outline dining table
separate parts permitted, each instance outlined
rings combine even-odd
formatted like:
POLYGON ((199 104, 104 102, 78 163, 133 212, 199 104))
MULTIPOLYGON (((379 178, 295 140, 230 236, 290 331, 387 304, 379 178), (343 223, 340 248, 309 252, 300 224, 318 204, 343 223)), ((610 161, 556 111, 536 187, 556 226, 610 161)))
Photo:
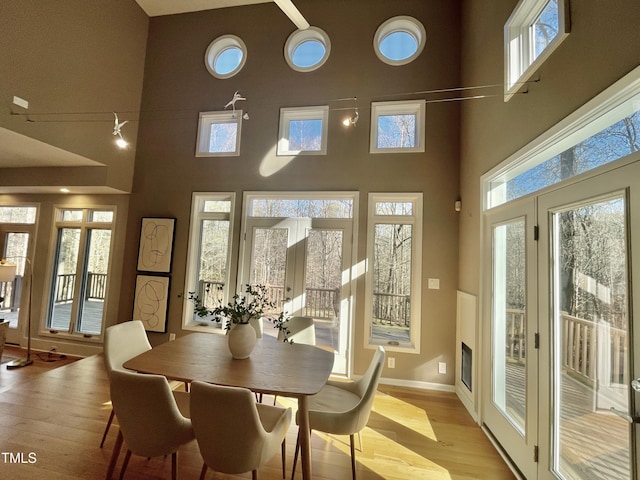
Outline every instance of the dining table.
POLYGON ((312 474, 308 398, 320 391, 328 379, 333 367, 334 356, 332 352, 310 345, 284 342, 266 335, 259 339, 248 359, 233 359, 227 347, 227 336, 216 333, 191 333, 159 345, 125 362, 123 367, 141 373, 164 375, 169 379, 183 382, 200 381, 220 385, 246 388, 258 394, 268 394, 296 398, 298 403, 298 417, 303 479, 312 479, 312 474))

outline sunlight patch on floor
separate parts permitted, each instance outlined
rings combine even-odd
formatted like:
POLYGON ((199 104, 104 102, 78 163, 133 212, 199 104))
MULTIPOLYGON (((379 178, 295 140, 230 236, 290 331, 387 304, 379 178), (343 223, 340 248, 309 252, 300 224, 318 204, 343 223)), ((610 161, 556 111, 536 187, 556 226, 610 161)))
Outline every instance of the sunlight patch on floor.
POLYGON ((375 400, 373 411, 429 439, 437 442, 438 440, 427 414, 425 410, 403 401, 396 398, 391 395, 378 393, 375 400))

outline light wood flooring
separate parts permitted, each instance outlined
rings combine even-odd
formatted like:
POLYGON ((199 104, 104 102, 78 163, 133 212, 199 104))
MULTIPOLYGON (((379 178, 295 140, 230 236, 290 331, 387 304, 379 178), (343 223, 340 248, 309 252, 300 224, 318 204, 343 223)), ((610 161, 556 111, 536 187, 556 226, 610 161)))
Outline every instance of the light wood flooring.
MULTIPOLYGON (((24 480, 91 480, 104 478, 118 428, 112 428, 104 448, 99 448, 100 439, 110 411, 108 382, 101 355, 75 361, 70 358, 50 363, 35 356, 33 365, 18 370, 6 370, 6 360, 21 356, 21 351, 12 347, 5 347, 0 373, 0 479, 24 480)), ((368 426, 362 431, 363 447, 356 451, 358 480, 387 479, 433 479, 452 480, 475 479, 514 479, 513 475, 479 427, 474 422, 455 395, 451 393, 380 386, 368 426)), ((335 437, 312 432, 312 455, 314 478, 336 480, 351 479, 348 437, 335 437)), ((171 457, 149 459, 133 456, 124 478, 131 480, 170 479, 171 457)), ((179 479, 198 479, 202 463, 195 440, 179 451, 179 479)), ((277 455, 259 471, 259 478, 264 480, 281 479, 280 460, 277 455)), ((297 429, 293 424, 287 436, 287 467, 291 468, 297 429)), ((206 479, 252 478, 250 473, 243 475, 221 475, 209 470, 206 479)), ((295 408, 295 402, 279 397, 278 402, 295 408)), ((119 476, 120 463, 113 477, 119 476)), ((298 467, 296 479, 302 478, 298 467)))

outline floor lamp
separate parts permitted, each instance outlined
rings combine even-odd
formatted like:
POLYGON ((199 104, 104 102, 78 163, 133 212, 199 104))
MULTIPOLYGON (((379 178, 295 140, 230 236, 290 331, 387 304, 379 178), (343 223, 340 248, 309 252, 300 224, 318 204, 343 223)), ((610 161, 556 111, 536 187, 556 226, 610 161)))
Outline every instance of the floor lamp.
MULTIPOLYGON (((33 359, 31 359, 31 308, 32 286, 32 281, 33 279, 31 263, 29 259, 25 257, 26 262, 29 268, 29 277, 28 300, 27 304, 28 308, 27 323, 27 351, 26 358, 17 359, 12 361, 7 364, 7 369, 14 369, 27 366, 33 363, 33 359)), ((2 267, 7 265, 13 268, 13 274, 15 278, 16 264, 0 264, 0 272, 2 272, 2 267)), ((0 277, 0 281, 2 281, 2 277, 0 277)))

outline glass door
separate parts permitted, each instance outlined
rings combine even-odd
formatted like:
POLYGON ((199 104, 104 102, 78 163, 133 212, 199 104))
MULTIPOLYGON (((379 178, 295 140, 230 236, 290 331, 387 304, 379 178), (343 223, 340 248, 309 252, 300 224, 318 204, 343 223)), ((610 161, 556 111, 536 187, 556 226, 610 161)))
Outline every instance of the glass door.
POLYGON ((26 262, 30 251, 30 241, 35 227, 27 225, 13 226, 0 224, 0 249, 2 256, 7 262, 16 264, 16 274, 13 282, 0 282, 0 296, 3 300, 0 306, 0 317, 9 322, 9 328, 7 332, 7 343, 20 344, 22 338, 26 334, 25 330, 27 320, 22 318, 20 314, 23 293, 28 298, 27 288, 28 284, 25 275, 31 275, 30 265, 26 262))
MULTIPOLYGON (((308 316, 314 319, 317 346, 333 351, 335 355, 334 373, 346 374, 349 337, 350 297, 347 262, 350 257, 350 245, 344 239, 350 239, 350 221, 332 219, 288 218, 284 219, 264 218, 251 218, 246 221, 246 241, 244 258, 250 259, 243 270, 240 283, 264 284, 268 287, 269 296, 280 308, 272 314, 277 314, 283 310, 287 316, 308 316)), ((266 334, 277 335, 266 321, 264 328, 266 334)))
POLYGON ((484 364, 491 365, 491 387, 483 390, 483 421, 527 478, 535 478, 537 474, 535 451, 538 439, 537 406, 537 378, 538 358, 535 339, 537 324, 535 293, 536 252, 534 234, 534 203, 532 199, 518 202, 490 213, 486 216, 485 238, 488 251, 484 258, 491 258, 491 268, 487 269, 486 283, 491 285, 491 298, 486 304, 486 317, 491 319, 490 328, 485 330, 484 344, 491 346, 485 352, 484 364))
POLYGON ((633 364, 633 352, 638 343, 640 328, 630 314, 640 294, 630 280, 633 274, 640 275, 639 263, 632 264, 631 251, 640 252, 638 240, 640 215, 633 210, 640 202, 640 166, 630 165, 542 196, 539 201, 540 212, 546 217, 541 223, 541 253, 540 257, 541 285, 541 330, 549 337, 542 344, 541 386, 543 398, 550 399, 541 407, 541 417, 549 420, 541 423, 541 478, 594 480, 639 478, 634 448, 637 432, 637 393, 629 384, 640 372, 633 364))

